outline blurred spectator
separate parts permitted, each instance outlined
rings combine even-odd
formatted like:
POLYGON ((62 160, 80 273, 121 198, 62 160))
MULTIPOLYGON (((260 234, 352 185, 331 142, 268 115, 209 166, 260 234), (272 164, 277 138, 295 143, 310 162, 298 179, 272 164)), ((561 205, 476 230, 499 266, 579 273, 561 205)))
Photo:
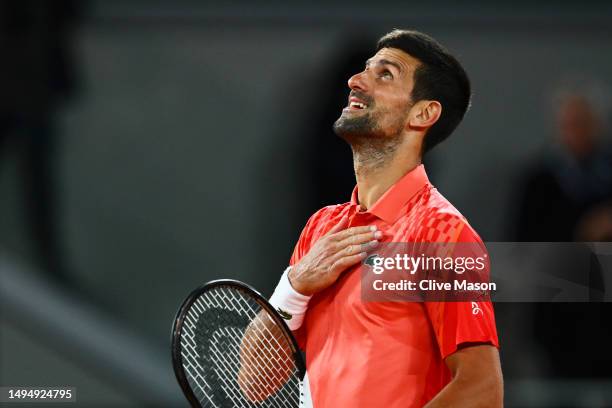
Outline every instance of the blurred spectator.
POLYGON ((45 1, 29 0, 1 0, 0 5, 0 48, 2 55, 2 67, 0 73, 0 87, 2 94, 0 101, 0 154, 6 154, 7 146, 17 150, 23 178, 23 198, 29 231, 42 267, 56 278, 65 283, 70 282, 61 248, 59 230, 60 220, 57 205, 55 156, 57 140, 57 130, 55 117, 62 102, 71 96, 75 88, 74 66, 72 62, 72 33, 77 17, 76 3, 68 0, 45 1))
POLYGON ((603 241, 612 240, 612 150, 606 138, 606 101, 604 97, 596 98, 602 90, 585 87, 563 90, 555 97, 556 113, 556 143, 555 148, 541 156, 528 171, 522 185, 522 190, 519 195, 518 241, 603 241))
MULTIPOLYGON (((517 240, 528 242, 612 241, 612 151, 606 137, 607 106, 603 88, 582 84, 561 90, 554 98, 556 137, 554 148, 541 155, 527 171, 519 196, 519 214, 517 222, 517 240)), ((545 360, 550 376, 582 378, 609 377, 612 355, 596 351, 607 349, 612 340, 609 323, 612 310, 610 303, 538 303, 533 306, 533 333, 545 360)), ((591 265, 576 265, 567 260, 555 259, 544 273, 590 288, 591 300, 602 300, 603 286, 601 270, 594 260, 591 265)))

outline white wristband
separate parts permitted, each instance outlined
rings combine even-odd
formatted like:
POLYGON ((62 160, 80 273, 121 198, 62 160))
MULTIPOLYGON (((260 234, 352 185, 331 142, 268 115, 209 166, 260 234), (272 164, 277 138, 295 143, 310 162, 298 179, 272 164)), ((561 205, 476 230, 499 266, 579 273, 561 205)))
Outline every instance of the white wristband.
POLYGON ((284 272, 274 292, 269 301, 272 306, 276 309, 283 318, 291 330, 296 330, 301 327, 307 308, 311 296, 306 296, 299 293, 293 288, 288 278, 288 273, 291 268, 290 265, 284 272))

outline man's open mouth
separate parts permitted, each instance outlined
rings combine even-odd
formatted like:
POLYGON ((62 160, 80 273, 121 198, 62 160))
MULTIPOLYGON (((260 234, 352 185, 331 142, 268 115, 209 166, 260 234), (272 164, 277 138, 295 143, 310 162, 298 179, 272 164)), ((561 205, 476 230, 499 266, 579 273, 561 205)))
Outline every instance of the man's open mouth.
POLYGON ((363 103, 357 102, 350 102, 349 107, 352 109, 366 109, 367 107, 367 105, 363 103))
POLYGON ((368 105, 363 101, 362 100, 355 97, 350 97, 349 99, 349 103, 347 109, 350 110, 360 110, 367 109, 368 105))

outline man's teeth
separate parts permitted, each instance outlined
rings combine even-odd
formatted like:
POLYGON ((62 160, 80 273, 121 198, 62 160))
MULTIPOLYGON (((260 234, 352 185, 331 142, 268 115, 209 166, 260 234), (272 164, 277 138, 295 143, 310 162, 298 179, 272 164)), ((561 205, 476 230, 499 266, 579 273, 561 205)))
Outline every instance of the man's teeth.
POLYGON ((350 107, 354 108, 363 109, 367 108, 367 105, 363 104, 364 103, 355 102, 351 102, 350 105, 350 107))

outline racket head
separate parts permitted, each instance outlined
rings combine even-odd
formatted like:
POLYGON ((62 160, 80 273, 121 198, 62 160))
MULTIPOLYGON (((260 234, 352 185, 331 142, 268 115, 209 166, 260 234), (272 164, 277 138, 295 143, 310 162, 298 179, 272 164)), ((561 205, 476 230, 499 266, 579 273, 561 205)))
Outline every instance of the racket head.
MULTIPOLYGON (((262 407, 289 407, 294 405, 282 396, 280 403, 274 400, 274 395, 262 402, 241 401, 239 406, 234 400, 232 405, 228 405, 229 398, 237 398, 235 391, 236 385, 226 378, 223 382, 226 390, 214 389, 219 384, 215 378, 220 379, 223 374, 218 374, 218 370, 225 371, 235 369, 239 358, 236 342, 253 320, 263 312, 271 319, 276 330, 274 336, 280 348, 284 349, 283 357, 290 353, 293 366, 291 377, 291 385, 285 384, 279 392, 292 395, 289 400, 293 401, 293 397, 297 392, 298 398, 295 407, 302 398, 301 389, 294 390, 296 379, 300 388, 306 371, 304 361, 296 341, 284 320, 261 294, 249 285, 239 281, 230 279, 222 279, 209 282, 193 291, 185 300, 179 308, 172 327, 172 358, 175 375, 184 394, 193 407, 224 407, 229 406, 262 407), (208 351, 204 351, 202 356, 196 351, 209 350, 210 344, 199 345, 195 343, 196 331, 207 333, 205 343, 213 343, 216 332, 227 335, 231 342, 223 345, 234 349, 233 361, 221 367, 212 363, 208 351), (214 381, 205 381, 211 377, 214 381)), ((217 355, 220 350, 217 346, 217 355)))

